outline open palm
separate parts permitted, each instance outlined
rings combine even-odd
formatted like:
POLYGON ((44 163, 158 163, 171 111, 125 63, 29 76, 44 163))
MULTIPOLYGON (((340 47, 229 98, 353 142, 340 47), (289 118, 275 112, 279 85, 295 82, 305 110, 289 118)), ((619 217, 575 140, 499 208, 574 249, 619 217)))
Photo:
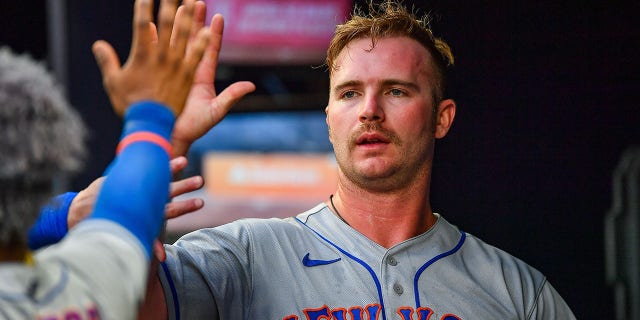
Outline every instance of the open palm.
MULTIPOLYGON (((206 133, 223 119, 233 105, 245 95, 255 90, 255 85, 248 81, 235 82, 218 94, 215 89, 214 82, 221 46, 224 23, 223 17, 218 14, 212 18, 210 27, 211 33, 210 41, 203 58, 197 68, 192 86, 184 110, 177 120, 174 129, 172 139, 174 157, 176 156, 185 155, 191 144, 206 133)), ((206 10, 203 2, 197 2, 194 19, 194 23, 204 25, 206 10)))

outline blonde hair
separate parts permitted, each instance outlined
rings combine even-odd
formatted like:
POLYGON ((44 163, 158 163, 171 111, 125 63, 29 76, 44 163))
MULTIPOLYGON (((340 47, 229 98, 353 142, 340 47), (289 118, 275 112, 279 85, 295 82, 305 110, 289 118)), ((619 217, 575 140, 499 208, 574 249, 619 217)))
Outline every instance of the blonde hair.
POLYGON ((327 51, 326 64, 331 75, 335 69, 335 60, 340 53, 351 41, 364 38, 371 38, 371 48, 374 48, 378 39, 392 37, 407 37, 415 40, 428 50, 431 55, 436 75, 434 93, 435 102, 442 101, 444 94, 445 70, 447 66, 454 64, 454 57, 448 44, 441 39, 434 36, 430 26, 431 16, 427 14, 419 18, 398 2, 390 0, 376 6, 370 1, 368 5, 368 14, 364 13, 362 9, 356 6, 350 19, 343 24, 338 24, 327 51))

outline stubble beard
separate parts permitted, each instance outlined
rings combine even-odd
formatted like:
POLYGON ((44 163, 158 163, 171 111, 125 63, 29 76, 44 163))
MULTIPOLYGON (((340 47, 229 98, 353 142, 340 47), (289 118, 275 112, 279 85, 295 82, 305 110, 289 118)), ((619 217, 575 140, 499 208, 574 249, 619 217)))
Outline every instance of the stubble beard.
POLYGON ((365 123, 352 133, 346 143, 335 150, 337 163, 342 177, 347 179, 350 183, 364 190, 376 192, 391 192, 395 190, 400 190, 416 178, 416 169, 408 169, 407 164, 401 159, 411 159, 416 156, 408 154, 416 150, 404 150, 405 142, 392 132, 376 123, 365 123), (357 139, 365 132, 375 132, 381 135, 388 140, 390 145, 402 152, 391 159, 385 159, 379 158, 379 155, 372 154, 365 159, 356 161, 353 157, 357 139))

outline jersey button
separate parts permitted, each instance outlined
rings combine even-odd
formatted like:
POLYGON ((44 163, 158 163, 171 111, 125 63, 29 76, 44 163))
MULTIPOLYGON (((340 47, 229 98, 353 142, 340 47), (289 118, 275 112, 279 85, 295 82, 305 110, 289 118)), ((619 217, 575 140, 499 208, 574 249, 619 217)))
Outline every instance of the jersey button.
POLYGON ((394 257, 390 256, 387 259, 387 263, 392 266, 396 266, 398 263, 397 261, 394 257))
POLYGON ((396 294, 401 295, 403 292, 403 287, 400 285, 396 283, 395 285, 394 283, 393 289, 396 294))

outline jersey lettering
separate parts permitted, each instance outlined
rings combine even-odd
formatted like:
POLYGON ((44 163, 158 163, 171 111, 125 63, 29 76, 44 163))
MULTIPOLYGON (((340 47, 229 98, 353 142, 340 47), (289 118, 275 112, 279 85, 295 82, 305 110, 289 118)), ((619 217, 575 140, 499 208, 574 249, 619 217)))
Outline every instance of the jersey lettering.
POLYGON ((99 320, 100 318, 96 306, 91 306, 86 309, 81 311, 77 310, 73 310, 69 309, 59 314, 55 315, 41 315, 36 319, 41 320, 99 320))
POLYGON ((314 320, 318 320, 323 319, 330 320, 331 318, 331 314, 329 309, 326 304, 325 306, 315 309, 306 309, 302 311, 306 314, 306 319, 314 320))
MULTIPOLYGON (((418 320, 430 320, 430 318, 433 314, 435 312, 429 308, 425 307, 421 307, 416 310, 416 312, 418 315, 418 320)), ((413 317, 414 309, 410 307, 402 307, 398 308, 397 313, 401 316, 403 320, 413 320, 413 317)))
MULTIPOLYGON (((380 320, 380 316, 381 308, 379 304, 372 304, 364 307, 358 306, 351 307, 348 311, 344 308, 331 309, 326 305, 319 308, 308 308, 303 310, 306 320, 380 320)), ((417 310, 411 307, 399 307, 397 313, 401 316, 402 320, 429 320, 434 313, 433 310, 427 307, 420 307, 417 310), (414 313, 417 314, 417 319, 414 318, 414 313)), ((439 320, 461 320, 461 318, 453 314, 449 313, 442 316, 439 320)), ((282 320, 297 320, 300 318, 296 315, 288 315, 282 320)))

